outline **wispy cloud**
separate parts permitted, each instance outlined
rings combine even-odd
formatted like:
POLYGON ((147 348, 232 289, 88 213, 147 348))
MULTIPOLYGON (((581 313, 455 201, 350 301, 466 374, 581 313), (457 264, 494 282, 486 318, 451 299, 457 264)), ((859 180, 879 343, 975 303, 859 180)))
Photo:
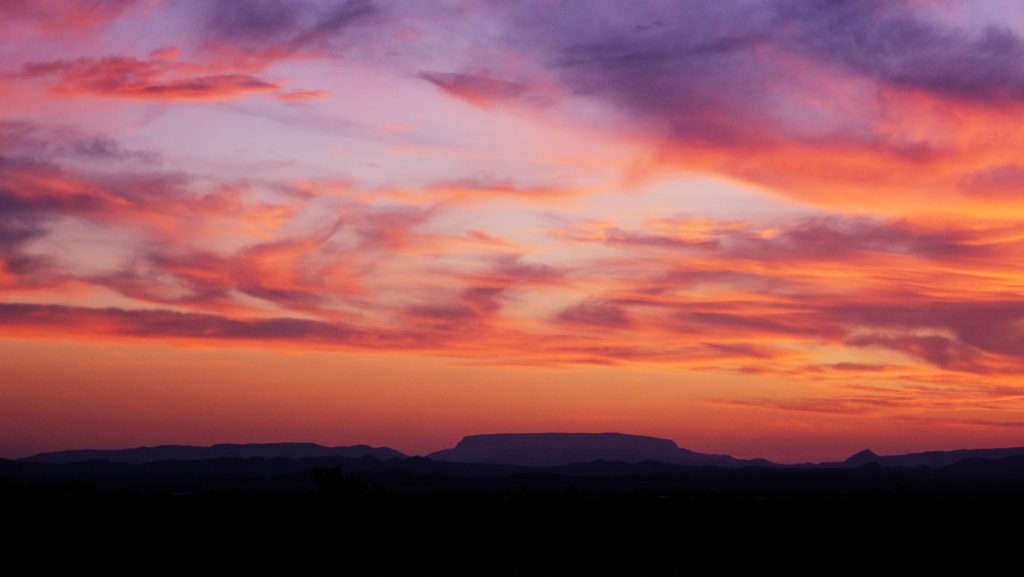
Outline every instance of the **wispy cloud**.
POLYGON ((98 60, 84 58, 43 62, 33 62, 25 64, 22 71, 23 78, 30 79, 55 77, 57 81, 53 88, 56 92, 71 95, 88 95, 147 100, 181 100, 212 101, 236 98, 251 93, 265 93, 280 90, 278 85, 247 74, 206 74, 201 68, 160 59, 141 60, 130 57, 109 57, 98 60))

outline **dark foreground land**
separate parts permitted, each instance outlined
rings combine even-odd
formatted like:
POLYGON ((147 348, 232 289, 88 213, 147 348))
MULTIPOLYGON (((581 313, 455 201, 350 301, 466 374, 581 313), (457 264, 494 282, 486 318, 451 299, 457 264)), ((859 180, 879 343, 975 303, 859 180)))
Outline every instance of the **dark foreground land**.
POLYGON ((92 463, 92 477, 78 469, 34 469, 0 476, 0 505, 8 535, 0 545, 4 574, 361 575, 1017 575, 1024 569, 1019 528, 1024 515, 1024 486, 1014 468, 998 475, 870 468, 826 471, 798 470, 639 467, 622 470, 600 463, 569 471, 468 470, 423 472, 381 463, 377 472, 349 473, 344 470, 372 464, 307 467, 297 464, 279 479, 242 475, 206 477, 123 476, 135 469, 114 468, 120 478, 103 477, 109 464, 92 463))

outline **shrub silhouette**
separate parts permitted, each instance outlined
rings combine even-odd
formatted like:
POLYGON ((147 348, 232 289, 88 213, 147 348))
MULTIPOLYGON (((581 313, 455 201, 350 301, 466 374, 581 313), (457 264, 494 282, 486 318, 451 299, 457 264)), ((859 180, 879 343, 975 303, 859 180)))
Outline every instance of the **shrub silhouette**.
POLYGON ((333 468, 318 468, 313 470, 313 477, 318 493, 326 496, 351 498, 365 496, 370 492, 370 487, 365 483, 349 475, 343 474, 337 466, 333 468))

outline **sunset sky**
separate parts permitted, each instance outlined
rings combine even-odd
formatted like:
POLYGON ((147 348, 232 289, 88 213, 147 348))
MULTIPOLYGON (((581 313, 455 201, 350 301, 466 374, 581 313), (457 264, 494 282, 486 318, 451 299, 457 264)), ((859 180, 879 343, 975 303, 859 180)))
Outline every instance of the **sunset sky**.
POLYGON ((310 441, 328 445, 372 444, 418 455, 452 446, 465 434, 507 432, 620 432, 666 437, 691 450, 793 462, 842 459, 866 447, 880 453, 1024 445, 1024 3, 1009 1, 764 0, 676 1, 163 0, 0 0, 0 458, 52 450, 230 442, 310 441))

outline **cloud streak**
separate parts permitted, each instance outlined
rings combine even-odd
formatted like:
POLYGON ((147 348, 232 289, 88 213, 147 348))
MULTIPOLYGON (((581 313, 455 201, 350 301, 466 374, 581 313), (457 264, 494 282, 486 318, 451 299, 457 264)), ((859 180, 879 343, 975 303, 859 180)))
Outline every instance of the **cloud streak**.
POLYGON ((52 89, 59 93, 71 95, 88 95, 145 100, 197 101, 215 101, 237 98, 246 94, 275 92, 281 88, 275 84, 247 74, 205 74, 194 67, 158 59, 141 60, 128 57, 108 57, 98 60, 83 58, 71 61, 67 60, 28 63, 23 66, 22 77, 26 79, 56 78, 57 82, 52 89))

